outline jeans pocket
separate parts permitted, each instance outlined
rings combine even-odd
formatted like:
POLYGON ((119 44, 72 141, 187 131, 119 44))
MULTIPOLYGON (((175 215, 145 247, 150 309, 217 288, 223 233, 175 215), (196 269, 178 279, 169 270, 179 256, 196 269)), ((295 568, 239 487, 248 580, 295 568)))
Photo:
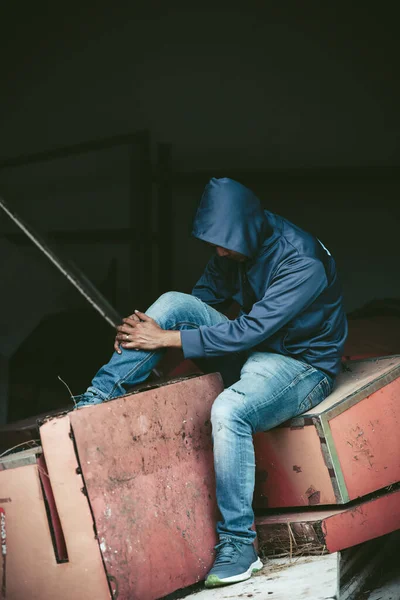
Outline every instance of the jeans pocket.
POLYGON ((321 402, 330 394, 331 390, 331 386, 327 378, 328 377, 324 377, 312 390, 302 401, 299 406, 299 414, 306 412, 316 406, 321 402))

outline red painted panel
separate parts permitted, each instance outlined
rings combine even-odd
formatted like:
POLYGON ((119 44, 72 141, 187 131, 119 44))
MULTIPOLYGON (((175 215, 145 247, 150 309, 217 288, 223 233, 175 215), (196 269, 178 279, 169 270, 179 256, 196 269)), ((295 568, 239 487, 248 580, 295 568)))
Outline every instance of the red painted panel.
POLYGON ((259 508, 285 507, 320 504, 335 504, 336 500, 329 472, 322 453, 320 439, 314 424, 296 429, 285 427, 277 428, 268 432, 255 435, 254 440, 256 456, 256 486, 254 498, 254 507, 259 508))
POLYGON ((223 390, 220 376, 215 374, 198 377, 119 398, 101 405, 76 411, 70 417, 83 474, 97 529, 100 545, 108 574, 114 576, 119 586, 119 600, 131 599, 152 600, 203 579, 211 565, 215 541, 216 504, 211 439, 210 410, 215 397, 223 390))
POLYGON ((275 542, 277 550, 289 550, 291 542, 288 525, 290 524, 293 531, 299 534, 303 542, 312 542, 317 545, 325 545, 329 552, 336 552, 391 532, 400 529, 400 489, 368 501, 361 501, 349 508, 339 508, 326 511, 313 511, 279 514, 256 518, 256 527, 261 548, 266 547, 273 551, 275 542))
POLYGON ((329 423, 331 428, 333 440, 344 477, 350 500, 370 493, 396 482, 400 481, 400 438, 398 433, 400 429, 400 377, 353 406, 346 411, 331 419, 329 423))
POLYGON ((255 438, 256 460, 256 477, 255 504, 256 508, 290 507, 320 504, 340 504, 380 489, 400 480, 400 440, 398 436, 400 416, 400 356, 348 363, 346 371, 340 374, 334 390, 321 404, 299 417, 270 432, 257 434, 255 438), (332 436, 326 426, 327 420, 332 427, 332 436))
POLYGON ((335 552, 358 544, 400 529, 400 490, 398 490, 367 502, 362 502, 354 507, 343 511, 336 515, 327 518, 323 523, 322 528, 325 536, 326 546, 330 552, 335 552))
POLYGON ((68 560, 68 555, 60 521, 49 476, 45 459, 42 453, 37 459, 38 468, 41 481, 49 510, 54 537, 58 560, 61 561, 68 560))

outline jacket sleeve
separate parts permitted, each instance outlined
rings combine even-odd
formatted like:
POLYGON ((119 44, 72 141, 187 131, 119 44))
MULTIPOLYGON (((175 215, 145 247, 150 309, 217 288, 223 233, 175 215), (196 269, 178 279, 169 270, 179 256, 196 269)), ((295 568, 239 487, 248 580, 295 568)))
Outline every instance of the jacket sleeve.
POLYGON ((196 284, 192 291, 192 295, 197 297, 207 304, 213 306, 218 305, 230 299, 234 293, 234 289, 235 273, 237 273, 237 267, 233 262, 215 255, 210 259, 202 276, 196 284))
POLYGON ((249 314, 241 316, 235 320, 209 327, 203 325, 198 329, 181 331, 182 346, 185 358, 208 357, 220 356, 249 349, 262 343, 283 327, 304 310, 317 298, 327 285, 327 280, 323 264, 317 260, 301 257, 295 257, 282 264, 275 275, 263 298, 254 304, 249 314))

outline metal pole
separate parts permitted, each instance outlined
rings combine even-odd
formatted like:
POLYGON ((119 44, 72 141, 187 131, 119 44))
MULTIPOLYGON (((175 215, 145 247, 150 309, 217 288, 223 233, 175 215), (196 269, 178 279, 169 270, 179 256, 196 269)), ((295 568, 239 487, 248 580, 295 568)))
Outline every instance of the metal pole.
POLYGON ((153 300, 151 292, 152 282, 151 258, 152 254, 152 179, 150 135, 149 131, 139 132, 131 147, 130 158, 130 188, 129 221, 131 234, 129 258, 130 262, 130 277, 129 312, 134 309, 145 310, 148 304, 153 300))
POLYGON ((174 251, 173 211, 172 206, 172 191, 171 144, 159 143, 157 151, 157 181, 158 235, 158 294, 172 290, 172 282, 174 251))
POLYGON ((24 166, 30 164, 34 164, 86 153, 96 151, 107 149, 122 145, 131 145, 136 138, 147 132, 139 132, 114 136, 66 146, 29 154, 24 154, 14 157, 0 159, 0 169, 13 167, 24 166))
POLYGON ((9 360, 0 354, 0 426, 7 424, 8 412, 8 397, 9 387, 8 383, 9 379, 9 360))

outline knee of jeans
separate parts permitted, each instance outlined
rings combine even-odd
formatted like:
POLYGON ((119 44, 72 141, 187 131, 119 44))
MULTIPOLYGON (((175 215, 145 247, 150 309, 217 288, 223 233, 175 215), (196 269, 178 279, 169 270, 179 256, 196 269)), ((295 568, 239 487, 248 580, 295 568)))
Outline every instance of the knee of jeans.
POLYGON ((228 388, 217 397, 213 404, 211 412, 211 420, 213 432, 216 433, 220 432, 228 423, 237 422, 244 422, 247 420, 244 399, 244 394, 232 388, 228 388))
POLYGON ((188 295, 180 292, 171 291, 163 294, 152 304, 146 312, 146 314, 156 320, 160 316, 164 316, 166 313, 179 307, 187 296, 188 295))
POLYGON ((169 305, 174 306, 178 303, 182 301, 187 294, 180 292, 173 291, 169 291, 164 293, 160 296, 159 297, 155 304, 161 303, 165 305, 169 305))

